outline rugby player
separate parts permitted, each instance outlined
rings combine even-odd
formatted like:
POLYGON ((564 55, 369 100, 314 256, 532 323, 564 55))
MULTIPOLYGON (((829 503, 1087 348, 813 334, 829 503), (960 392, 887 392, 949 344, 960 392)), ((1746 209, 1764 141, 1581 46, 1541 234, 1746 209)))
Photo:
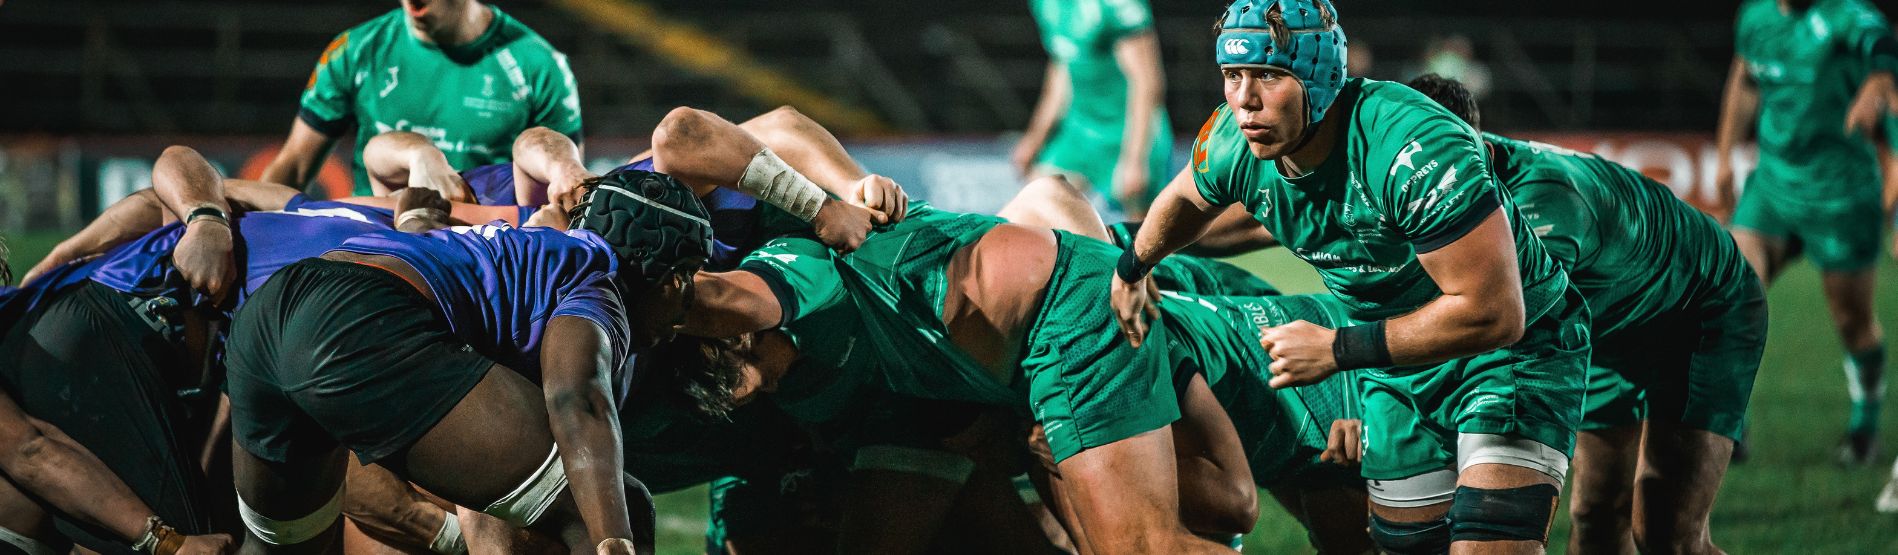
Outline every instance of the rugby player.
MULTIPOLYGON (((146 206, 174 214, 182 221, 159 228, 88 263, 61 266, 27 284, 7 322, 18 321, 0 344, 8 359, 19 362, 1 376, 16 413, 0 420, 22 434, 13 439, 57 438, 59 446, 86 455, 71 467, 25 468, 9 475, 29 485, 47 477, 92 477, 121 519, 129 507, 151 504, 157 511, 144 528, 147 540, 125 542, 149 550, 156 536, 175 551, 170 522, 190 533, 203 533, 226 516, 227 490, 208 486, 206 471, 222 423, 214 417, 218 376, 208 368, 217 348, 204 325, 222 310, 242 301, 269 273, 297 259, 313 255, 351 235, 390 227, 389 214, 337 204, 312 202, 300 211, 244 215, 232 214, 211 166, 187 147, 168 148, 155 164, 153 193, 119 203, 60 248, 74 258, 92 255, 163 219, 146 206), (163 206, 151 206, 137 198, 156 198, 163 206)), ((73 526, 61 517, 58 533, 96 550, 113 550, 93 529, 73 526)), ((5 513, 23 517, 39 512, 28 502, 5 513)), ((40 495, 57 506, 61 496, 40 495)))
POLYGON ((1314 266, 1357 323, 1335 329, 1304 321, 1265 329, 1261 338, 1271 356, 1274 387, 1310 383, 1341 370, 1364 369, 1361 379, 1364 426, 1362 475, 1368 482, 1372 506, 1371 535, 1385 551, 1429 553, 1453 549, 1508 553, 1542 552, 1579 421, 1589 344, 1587 306, 1496 186, 1471 127, 1407 86, 1345 76, 1345 38, 1331 3, 1321 0, 1238 0, 1219 19, 1215 48, 1227 99, 1200 130, 1192 162, 1161 194, 1112 278, 1114 313, 1129 340, 1156 343, 1148 317, 1159 316, 1146 268, 1201 236, 1223 205, 1240 203, 1279 241, 1314 266))
POLYGON ((1164 104, 1165 87, 1160 42, 1153 26, 1151 11, 1145 0, 1032 0, 1030 6, 1049 57, 1042 90, 1029 125, 1012 152, 1011 161, 1028 180, 1045 175, 1064 175, 1102 204, 1099 208, 1139 220, 1168 171, 1173 140, 1164 104))
MULTIPOLYGON (((1766 307, 1760 282, 1733 241, 1716 221, 1675 196, 1669 188, 1617 163, 1559 147, 1483 133, 1482 137, 1493 173, 1552 256, 1566 271, 1593 311, 1593 346, 1583 417, 1576 448, 1570 509, 1574 524, 1568 551, 1578 553, 1647 552, 1718 553, 1708 528, 1712 505, 1741 429, 1766 335, 1766 307)), ((1456 81, 1428 73, 1407 83, 1480 130, 1480 110, 1471 93, 1456 81)))
POLYGON ((660 173, 623 171, 588 181, 586 198, 573 213, 575 231, 479 226, 410 237, 386 232, 356 236, 318 258, 305 259, 278 271, 233 317, 227 356, 234 437, 242 450, 233 454, 240 512, 251 535, 246 551, 297 552, 321 549, 332 540, 340 504, 343 447, 353 451, 364 464, 378 464, 456 505, 478 508, 515 526, 546 531, 576 551, 592 545, 601 554, 650 550, 651 508, 642 487, 624 479, 614 407, 625 392, 625 359, 670 334, 689 291, 691 276, 709 253, 711 232, 702 208, 686 187, 660 173))
POLYGON ((1868 464, 1876 450, 1876 429, 1885 386, 1886 348, 1874 311, 1875 264, 1885 224, 1874 145, 1875 129, 1894 106, 1894 79, 1898 74, 1898 42, 1876 8, 1859 0, 1749 0, 1741 5, 1736 26, 1736 51, 1726 84, 1717 139, 1718 159, 1715 187, 1722 207, 1732 207, 1730 228, 1739 247, 1761 279, 1769 286, 1794 258, 1804 253, 1821 273, 1823 293, 1846 352, 1844 366, 1852 409, 1837 455, 1844 464, 1868 464), (1731 154, 1757 122, 1758 164, 1735 205, 1735 178, 1731 154))
MULTIPOLYGON (((335 142, 355 127, 355 194, 387 195, 365 174, 363 151, 372 137, 387 131, 413 131, 440 145, 452 166, 466 168, 508 160, 510 144, 522 130, 543 125, 579 141, 582 130, 578 89, 565 57, 539 35, 498 8, 475 0, 403 0, 402 7, 338 34, 321 55, 300 100, 299 111, 284 145, 260 179, 301 189, 314 179, 335 142)), ((441 192, 452 201, 472 201, 447 190, 441 192)), ((528 197, 523 205, 542 205, 546 199, 528 197)))

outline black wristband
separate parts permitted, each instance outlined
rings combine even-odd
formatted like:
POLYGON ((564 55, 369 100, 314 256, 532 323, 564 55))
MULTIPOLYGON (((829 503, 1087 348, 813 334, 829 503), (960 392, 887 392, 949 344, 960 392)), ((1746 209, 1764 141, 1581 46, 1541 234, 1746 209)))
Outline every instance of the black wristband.
POLYGON ((1372 323, 1338 328, 1332 348, 1335 360, 1340 370, 1387 367, 1393 365, 1386 341, 1386 321, 1380 320, 1372 323))
POLYGON ((1141 262, 1130 247, 1123 251, 1116 268, 1116 274, 1125 283, 1132 283, 1137 282, 1145 278, 1152 267, 1141 262))
POLYGON ((221 209, 215 206, 206 204, 193 209, 184 217, 184 223, 188 225, 200 218, 212 218, 221 223, 228 225, 229 221, 228 215, 221 209))

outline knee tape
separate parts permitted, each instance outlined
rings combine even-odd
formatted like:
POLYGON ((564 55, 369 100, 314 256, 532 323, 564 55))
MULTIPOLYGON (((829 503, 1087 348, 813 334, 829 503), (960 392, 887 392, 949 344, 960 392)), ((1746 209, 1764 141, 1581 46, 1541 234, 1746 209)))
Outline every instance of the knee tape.
POLYGON ((1430 555, 1446 553, 1452 540, 1452 525, 1447 516, 1436 520, 1420 522, 1395 522, 1384 519, 1373 514, 1369 528, 1371 538, 1378 547, 1390 555, 1430 555))
POLYGON ((59 553, 47 545, 6 528, 0 526, 0 544, 9 545, 28 555, 59 555, 59 553))
POLYGON ((341 515, 341 502, 344 490, 339 487, 327 503, 313 512, 301 517, 289 520, 275 520, 258 513, 245 503, 241 495, 238 496, 240 516, 246 527, 252 534, 266 543, 273 545, 293 545, 308 541, 318 536, 331 527, 341 515))
POLYGON ((524 528, 535 523, 567 488, 568 482, 563 463, 556 445, 539 469, 513 491, 481 511, 518 527, 524 528))
POLYGON ((1453 524, 1452 541, 1483 541, 1516 540, 1546 541, 1559 490, 1555 485, 1538 484, 1519 488, 1497 489, 1458 487, 1449 514, 1449 519, 1453 524))

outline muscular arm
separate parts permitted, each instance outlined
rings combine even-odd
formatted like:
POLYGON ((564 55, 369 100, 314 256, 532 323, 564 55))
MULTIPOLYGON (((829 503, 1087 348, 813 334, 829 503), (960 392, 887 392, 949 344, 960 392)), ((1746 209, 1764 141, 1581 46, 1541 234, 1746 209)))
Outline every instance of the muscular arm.
POLYGON ((1140 185, 1138 190, 1121 190, 1118 176, 1115 185, 1115 193, 1124 207, 1140 207, 1145 193, 1148 158, 1152 145, 1154 114, 1164 102, 1164 76, 1161 64, 1161 48, 1156 33, 1147 31, 1121 39, 1115 44, 1114 53, 1117 64, 1128 80, 1128 86, 1125 112, 1126 116, 1116 173, 1134 172, 1143 178, 1137 180, 1140 185))
POLYGON ((1716 190, 1716 202, 1723 207, 1733 207, 1735 195, 1732 171, 1732 152, 1739 142, 1745 139, 1749 131, 1755 125, 1759 107, 1759 92, 1746 74, 1746 65, 1743 58, 1736 56, 1731 64, 1723 98, 1716 139, 1717 159, 1716 190))
POLYGON ((1034 161, 1044 147, 1050 135, 1066 109, 1071 97, 1070 85, 1065 66, 1057 61, 1050 61, 1045 71, 1042 89, 1029 123, 1011 157, 1013 162, 1024 175, 1029 172, 1034 161))
POLYGON ((154 514, 103 462, 52 426, 27 415, 8 397, 0 395, 0 470, 6 478, 49 505, 88 524, 107 530, 116 538, 130 545, 143 535, 147 518, 154 514))
MULTIPOLYGON (((1147 219, 1143 223, 1133 242, 1133 251, 1141 262, 1151 265, 1189 245, 1193 244, 1207 233, 1220 214, 1219 207, 1213 206, 1202 196, 1194 182, 1190 167, 1182 169, 1156 199, 1147 219)), ((1237 210, 1241 215, 1245 215, 1244 210, 1237 210)))
POLYGON ((1389 320, 1386 329, 1387 345, 1395 365, 1428 364, 1489 351, 1512 344, 1522 336, 1526 316, 1515 242, 1503 209, 1499 208, 1465 236, 1436 250, 1417 255, 1421 265, 1444 294, 1411 313, 1389 320))
POLYGON ((22 284, 29 283, 45 273, 61 266, 102 253, 114 247, 137 238, 164 225, 167 220, 165 207, 152 189, 142 189, 120 200, 109 207, 80 231, 59 243, 22 277, 22 284))
POLYGON ((300 190, 306 187, 314 179, 321 168, 322 162, 336 142, 336 138, 326 135, 296 117, 289 136, 275 158, 265 169, 261 177, 262 181, 281 184, 300 190))
POLYGON ((361 161, 377 196, 385 196, 397 189, 413 186, 434 189, 449 201, 473 202, 473 193, 450 164, 443 153, 428 139, 420 134, 404 131, 391 131, 376 135, 365 145, 361 161))
POLYGON ((606 332, 589 319, 571 316, 557 316, 548 324, 542 353, 543 385, 550 424, 570 485, 570 491, 595 545, 612 538, 633 539, 622 474, 623 470, 620 432, 607 380, 614 366, 606 332))
POLYGON ((749 271, 741 270, 721 273, 701 272, 695 276, 693 307, 687 311, 687 319, 680 333, 704 337, 723 338, 769 329, 780 324, 784 317, 784 310, 779 299, 763 278, 749 271))
POLYGON ((570 138, 547 127, 535 127, 522 132, 515 140, 512 151, 516 204, 523 206, 537 206, 551 202, 565 209, 578 203, 579 182, 594 176, 584 167, 579 146, 570 138))
POLYGON ((215 207, 227 214, 231 212, 230 203, 224 199, 222 176, 195 150, 181 146, 170 146, 163 152, 153 167, 152 182, 158 198, 175 217, 182 218, 193 210, 206 206, 215 207))

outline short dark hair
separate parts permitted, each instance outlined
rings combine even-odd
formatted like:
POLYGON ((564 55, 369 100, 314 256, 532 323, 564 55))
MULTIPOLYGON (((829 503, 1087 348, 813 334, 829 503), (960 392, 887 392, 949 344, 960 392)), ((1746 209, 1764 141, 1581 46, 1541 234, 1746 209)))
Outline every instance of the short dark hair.
POLYGON ((1459 81, 1433 73, 1427 73, 1410 80, 1407 85, 1427 96, 1454 114, 1472 127, 1480 130, 1480 114, 1478 106, 1470 91, 1459 81))
POLYGON ((729 338, 704 338, 682 334, 640 355, 640 371, 661 373, 668 395, 683 395, 673 398, 688 404, 696 415, 713 420, 726 420, 737 407, 734 391, 740 382, 744 356, 750 351, 750 334, 729 338))

